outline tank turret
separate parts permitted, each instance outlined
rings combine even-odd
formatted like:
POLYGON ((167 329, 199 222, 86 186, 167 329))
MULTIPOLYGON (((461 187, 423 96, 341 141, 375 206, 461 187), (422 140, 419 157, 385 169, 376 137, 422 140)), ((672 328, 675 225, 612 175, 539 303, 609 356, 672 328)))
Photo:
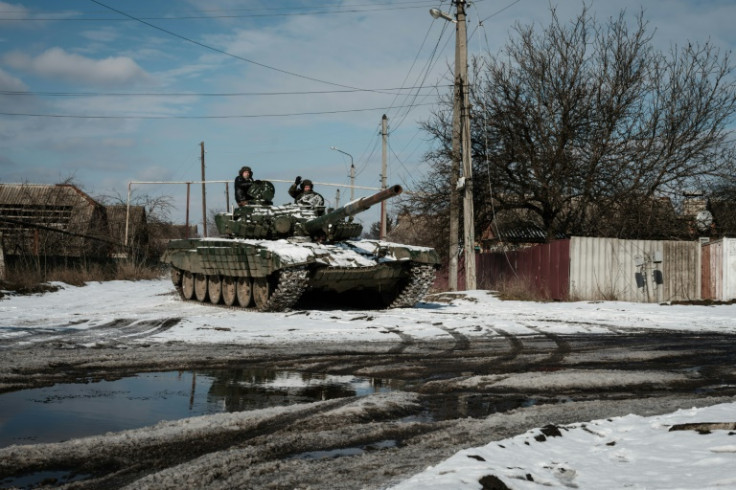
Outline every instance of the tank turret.
POLYGON ((342 207, 321 216, 305 221, 302 226, 308 235, 313 236, 323 233, 329 240, 340 240, 359 236, 362 231, 362 227, 358 224, 350 222, 343 222, 344 218, 350 218, 368 209, 374 205, 388 199, 400 195, 403 189, 400 185, 394 185, 384 190, 367 197, 355 200, 342 207))
POLYGON ((362 226, 352 221, 352 217, 383 201, 399 195, 403 188, 398 184, 367 197, 357 199, 337 209, 326 212, 323 205, 324 201, 321 195, 314 193, 315 198, 308 201, 302 199, 299 204, 290 204, 278 206, 270 205, 273 194, 273 185, 267 181, 255 181, 249 189, 248 194, 252 199, 249 204, 239 207, 231 213, 221 213, 216 216, 216 223, 219 233, 225 236, 243 238, 258 238, 273 239, 293 237, 297 240, 339 241, 357 237, 362 233, 362 226), (316 203, 310 205, 305 202, 316 203))
POLYGON ((310 193, 300 198, 297 204, 273 205, 274 187, 269 181, 254 181, 248 190, 248 203, 228 213, 217 214, 215 220, 220 237, 176 240, 170 242, 161 260, 171 266, 172 281, 183 299, 248 308, 252 306, 261 311, 281 311, 292 307, 303 297, 321 299, 333 304, 342 304, 344 298, 356 298, 361 307, 411 307, 421 299, 433 283, 439 259, 434 249, 379 240, 359 239, 363 227, 351 218, 378 203, 402 193, 402 186, 396 185, 367 197, 357 199, 335 210, 325 210, 323 197, 317 193, 310 193))

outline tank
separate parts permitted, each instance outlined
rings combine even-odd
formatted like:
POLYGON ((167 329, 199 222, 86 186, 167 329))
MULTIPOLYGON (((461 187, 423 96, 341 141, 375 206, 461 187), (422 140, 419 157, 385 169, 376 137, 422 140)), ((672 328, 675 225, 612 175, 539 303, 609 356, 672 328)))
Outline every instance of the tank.
POLYGON ((435 249, 370 239, 359 239, 363 227, 351 217, 387 199, 397 196, 402 192, 401 186, 395 185, 370 196, 358 199, 332 211, 326 211, 323 198, 317 193, 306 195, 295 204, 273 205, 274 186, 270 181, 255 181, 248 191, 249 203, 230 212, 217 214, 215 220, 220 237, 183 239, 170 242, 162 257, 162 262, 170 264, 172 281, 183 299, 267 311, 283 311, 294 307, 300 299, 312 299, 311 304, 329 304, 339 306, 341 301, 358 298, 359 306, 383 308, 412 307, 424 296, 433 283, 439 262, 435 249))

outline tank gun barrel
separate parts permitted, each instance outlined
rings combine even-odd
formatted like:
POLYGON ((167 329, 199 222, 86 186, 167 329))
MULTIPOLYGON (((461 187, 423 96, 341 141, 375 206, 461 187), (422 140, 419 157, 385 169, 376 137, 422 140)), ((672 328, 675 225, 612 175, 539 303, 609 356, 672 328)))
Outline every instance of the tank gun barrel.
POLYGON ((394 185, 370 196, 362 198, 352 201, 344 206, 322 216, 315 218, 304 223, 306 230, 311 234, 317 232, 327 225, 334 223, 346 217, 353 216, 368 209, 378 203, 396 196, 402 193, 404 189, 399 185, 394 185))

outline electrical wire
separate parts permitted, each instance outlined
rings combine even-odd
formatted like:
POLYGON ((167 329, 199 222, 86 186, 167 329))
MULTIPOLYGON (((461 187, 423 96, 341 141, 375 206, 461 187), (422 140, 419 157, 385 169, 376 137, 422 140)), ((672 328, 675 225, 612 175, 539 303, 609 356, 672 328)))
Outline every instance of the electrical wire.
MULTIPOLYGON (((358 5, 342 6, 338 5, 329 7, 321 6, 317 7, 307 6, 302 7, 262 8, 242 8, 228 9, 224 11, 243 11, 248 12, 241 14, 185 15, 144 16, 139 14, 138 19, 147 20, 192 20, 265 17, 279 17, 313 15, 328 15, 352 13, 380 12, 400 10, 407 10, 424 8, 428 5, 434 5, 433 1, 415 1, 397 5, 396 2, 358 5)), ((136 19, 107 18, 103 17, 82 18, 58 17, 14 17, 0 18, 0 21, 131 21, 136 19)), ((27 15, 26 10, 2 10, 0 14, 4 15, 16 13, 27 15)), ((201 12, 222 12, 222 9, 200 9, 201 12)), ((97 12, 80 12, 84 15, 97 12)))
POLYGON ((328 111, 321 111, 294 113, 272 114, 238 115, 206 116, 189 116, 157 115, 135 115, 125 116, 91 115, 53 114, 25 113, 18 113, 0 112, 0 115, 5 116, 39 117, 58 118, 83 119, 149 119, 153 120, 158 119, 240 119, 255 118, 278 117, 288 117, 312 115, 322 115, 385 110, 385 106, 384 107, 370 108, 340 110, 328 111))
POLYGON ((27 91, 18 91, 0 90, 0 95, 15 96, 37 96, 60 97, 102 97, 106 96, 123 97, 180 97, 184 96, 213 97, 270 96, 337 94, 363 92, 370 92, 398 96, 393 92, 398 92, 412 90, 434 90, 435 86, 415 86, 413 87, 377 88, 373 89, 359 89, 329 90, 270 92, 241 92, 219 93, 175 92, 62 92, 27 91))
POLYGON ((157 30, 209 50, 273 71, 299 78, 329 85, 352 89, 358 89, 358 87, 341 84, 304 75, 275 67, 216 48, 172 31, 161 27, 131 15, 102 3, 97 0, 88 0, 91 2, 157 30))

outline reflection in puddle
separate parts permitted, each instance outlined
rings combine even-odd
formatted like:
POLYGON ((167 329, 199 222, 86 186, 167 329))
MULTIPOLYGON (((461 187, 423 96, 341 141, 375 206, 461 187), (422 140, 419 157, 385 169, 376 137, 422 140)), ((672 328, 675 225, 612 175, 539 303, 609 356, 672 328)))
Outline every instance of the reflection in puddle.
POLYGON ((0 447, 16 444, 27 444, 59 441, 152 425, 160 421, 224 412, 244 411, 353 396, 360 396, 400 389, 395 382, 376 379, 252 369, 230 369, 196 372, 169 372, 145 373, 112 381, 67 384, 0 394, 0 447))

